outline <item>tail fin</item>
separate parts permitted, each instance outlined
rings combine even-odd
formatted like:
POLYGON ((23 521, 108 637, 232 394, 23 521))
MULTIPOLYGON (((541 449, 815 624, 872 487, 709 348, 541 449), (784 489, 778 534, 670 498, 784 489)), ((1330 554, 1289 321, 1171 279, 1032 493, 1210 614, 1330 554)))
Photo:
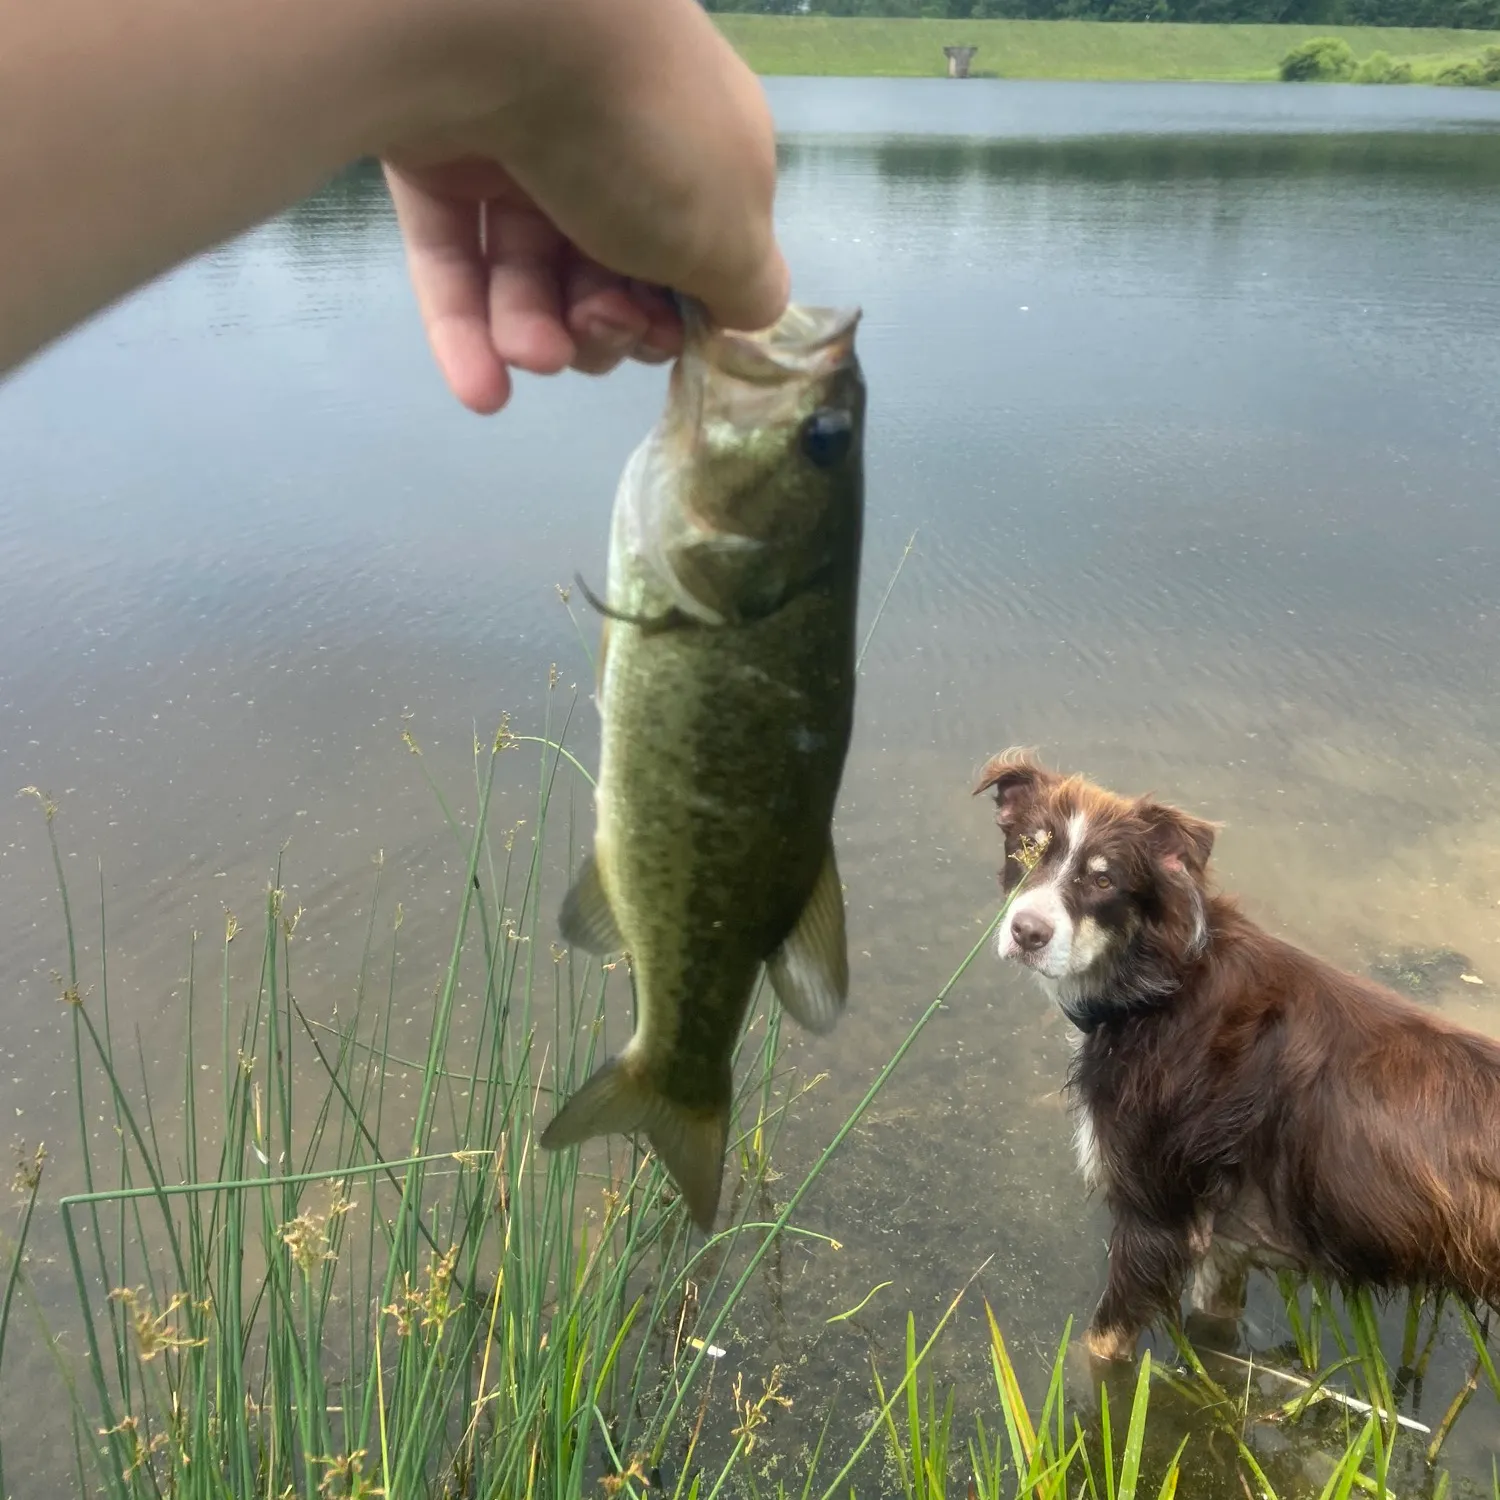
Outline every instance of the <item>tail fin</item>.
POLYGON ((618 1058, 606 1062, 565 1104, 539 1138, 543 1149, 554 1150, 603 1135, 643 1133, 681 1192, 694 1222, 706 1234, 712 1232, 721 1191, 729 1112, 727 1105, 717 1112, 695 1111, 668 1099, 618 1058))

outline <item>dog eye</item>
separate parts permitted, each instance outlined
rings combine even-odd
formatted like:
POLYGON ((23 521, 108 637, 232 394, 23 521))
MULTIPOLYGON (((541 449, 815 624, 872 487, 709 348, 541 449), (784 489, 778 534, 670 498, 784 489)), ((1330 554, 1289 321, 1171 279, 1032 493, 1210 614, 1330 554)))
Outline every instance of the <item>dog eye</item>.
POLYGON ((1108 890, 1113 888, 1113 882, 1110 876, 1101 872, 1094 875, 1094 885, 1100 890, 1108 890))

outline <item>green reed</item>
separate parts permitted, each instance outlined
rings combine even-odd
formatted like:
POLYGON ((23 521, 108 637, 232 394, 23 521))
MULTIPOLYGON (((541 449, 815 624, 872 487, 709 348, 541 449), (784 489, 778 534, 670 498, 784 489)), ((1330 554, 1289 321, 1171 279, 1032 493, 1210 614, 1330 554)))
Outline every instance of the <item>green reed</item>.
MULTIPOLYGON (((571 711, 539 734, 533 831, 526 840, 487 829, 498 763, 524 743, 505 729, 476 751, 472 832, 438 799, 451 835, 462 843, 464 878, 448 960, 435 991, 425 1047, 406 1057, 391 1046, 403 913, 377 928, 378 869, 352 1008, 330 1025, 311 1018, 300 1003, 298 923, 277 870, 256 925, 228 916, 210 980, 196 938, 189 956, 181 1095, 171 1101, 172 1133, 159 1128, 163 1105, 111 1023, 101 885, 99 1001, 84 1000, 70 895, 46 802, 69 958, 66 982, 85 1189, 58 1204, 86 1354, 73 1422, 86 1484, 111 1496, 577 1495, 605 1476, 632 1493, 701 1399, 709 1345, 764 1258, 786 1236, 821 1238, 788 1222, 796 1205, 942 999, 938 998, 790 1201, 766 1216, 768 1168, 792 1090, 778 1068, 781 1030, 773 1012, 744 1037, 731 1157, 740 1169, 728 1228, 695 1246, 657 1163, 631 1146, 539 1155, 533 1118, 593 1071, 612 971, 553 946, 545 859, 549 822, 568 813, 558 777, 583 769, 563 744, 571 711), (256 941, 258 978, 243 998, 234 992, 230 952, 256 941), (454 1015, 462 995, 481 1016, 477 1036, 457 1038, 454 1015), (101 1106, 112 1127, 101 1150, 88 1128, 101 1106), (205 1040, 204 1014, 217 1005, 217 1037, 205 1040)), ((40 1196, 41 1159, 28 1166, 25 1206, 0 1302, 0 1354, 40 1196)))
MULTIPOLYGON (((997 912, 800 1182, 773 1198, 770 1169, 787 1109, 803 1088, 784 1070, 776 1009, 759 1010, 740 1045, 728 1228, 697 1239, 656 1160, 626 1142, 540 1155, 534 1127, 600 1060, 607 1003, 629 994, 625 974, 553 945, 548 829, 573 849, 572 778, 589 774, 564 743, 573 715, 552 694, 542 734, 478 742, 469 826, 431 781, 464 873, 451 939, 421 1046, 395 1046, 403 915, 398 905, 381 926, 377 866, 350 1010, 325 1022, 301 1003, 299 920, 277 871, 254 924, 227 917, 212 956, 194 939, 187 968, 182 1084, 170 1107, 148 1087, 142 1048, 111 1024, 102 883, 97 1001, 81 985, 69 892, 47 800, 44 809, 64 911, 67 1001, 85 1189, 57 1203, 84 1354, 75 1365, 53 1350, 72 1413, 78 1492, 141 1497, 572 1497, 590 1493, 658 1495, 667 1449, 686 1454, 667 1492, 699 1500, 757 1489, 751 1454, 780 1398, 774 1371, 758 1395, 714 1390, 712 1346, 764 1265, 789 1238, 823 1239, 792 1222, 800 1203, 995 931, 997 912), (498 769, 535 761, 531 832, 488 828, 498 769), (230 956, 255 942, 254 983, 237 991, 230 956)), ((1174 1371, 1143 1358, 1128 1398, 1112 1409, 1107 1385, 1088 1414, 1064 1397, 1065 1333, 1036 1414, 988 1306, 993 1407, 966 1419, 921 1375, 965 1295, 959 1293, 924 1340, 909 1316, 900 1377, 889 1389, 874 1365, 875 1420, 850 1434, 829 1415, 807 1473, 777 1493, 842 1498, 876 1457, 901 1496, 1121 1500, 1143 1496, 1154 1399, 1187 1397, 1210 1415, 1205 1428, 1233 1433, 1260 1494, 1276 1496, 1243 1433, 1266 1416, 1230 1399, 1199 1362, 1174 1371)), ((1349 1369, 1369 1407, 1333 1447, 1336 1485, 1324 1494, 1386 1493, 1391 1454, 1405 1438, 1387 1418, 1404 1389, 1385 1366, 1373 1317, 1356 1311, 1347 1333, 1319 1301, 1296 1342, 1314 1368, 1326 1333, 1347 1345, 1318 1388, 1349 1369)), ((19 1232, 1 1251, 0 1361, 14 1305, 27 1294, 26 1244, 46 1210, 40 1153, 22 1162, 19 1232)), ((1151 1482, 1161 1500, 1176 1494, 1186 1437, 1151 1482)), ((1477 1322, 1475 1368, 1500 1392, 1477 1322)), ((1305 1393, 1274 1420, 1299 1422, 1314 1403, 1305 1393)))
MULTIPOLYGON (((1344 1500, 1353 1495, 1406 1500, 1443 1500, 1453 1493, 1449 1474, 1436 1465, 1442 1445, 1480 1378, 1500 1398, 1500 1376, 1488 1348, 1487 1331, 1467 1308, 1461 1314, 1475 1353, 1474 1365, 1433 1429, 1399 1412, 1412 1395, 1413 1369, 1405 1364, 1392 1371, 1377 1334, 1374 1301, 1362 1291, 1340 1299, 1315 1286, 1324 1310, 1323 1325, 1344 1354, 1331 1365, 1309 1365, 1310 1378, 1298 1378, 1279 1361, 1208 1355, 1226 1370, 1254 1375, 1276 1389, 1289 1382, 1298 1389, 1292 1398, 1275 1402, 1245 1379, 1239 1389, 1215 1379, 1196 1352, 1177 1335, 1178 1363, 1159 1363, 1145 1352, 1136 1365, 1095 1371, 1092 1402, 1066 1390, 1072 1327, 1066 1328, 1047 1374, 1040 1407, 1028 1401, 1004 1336, 986 1302, 999 1429, 991 1433, 982 1412, 975 1415, 965 1461, 956 1461, 954 1394, 940 1396, 930 1381, 919 1399, 918 1374, 931 1342, 919 1349, 908 1317, 905 1368, 905 1421, 897 1421, 876 1369, 873 1378, 882 1406, 877 1417, 891 1454, 896 1493, 910 1500, 944 1500, 952 1493, 973 1500, 1168 1500, 1175 1495, 1249 1496, 1254 1500, 1344 1500), (1205 1477, 1201 1460, 1227 1439, 1232 1460, 1205 1477), (1281 1433, 1281 1465, 1259 1448, 1260 1434, 1281 1433), (1189 1479, 1185 1459, 1200 1460, 1189 1479), (1122 1437, 1116 1412, 1126 1412, 1122 1437), (1308 1475, 1321 1464, 1319 1481, 1308 1475)), ((1419 1322, 1429 1322, 1430 1348, 1443 1312, 1441 1299, 1416 1291, 1409 1296, 1419 1322)), ((1483 1493, 1500 1500, 1499 1465, 1483 1493)), ((933 1335, 952 1315, 951 1305, 933 1335)))

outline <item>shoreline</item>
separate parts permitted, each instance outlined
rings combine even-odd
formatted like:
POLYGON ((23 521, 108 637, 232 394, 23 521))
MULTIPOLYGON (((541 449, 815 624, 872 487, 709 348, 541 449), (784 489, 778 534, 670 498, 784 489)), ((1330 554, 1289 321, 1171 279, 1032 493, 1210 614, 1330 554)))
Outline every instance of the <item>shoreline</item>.
POLYGON ((1342 38, 1360 59, 1381 51, 1395 61, 1422 62, 1434 73, 1442 61, 1472 58, 1487 46, 1500 45, 1500 32, 1388 27, 1234 23, 1157 23, 1080 20, 951 20, 780 16, 719 12, 712 19, 754 70, 764 76, 847 77, 945 77, 945 45, 976 45, 971 77, 1068 81, 1211 82, 1279 82, 1279 62, 1292 47, 1315 37, 1342 38))

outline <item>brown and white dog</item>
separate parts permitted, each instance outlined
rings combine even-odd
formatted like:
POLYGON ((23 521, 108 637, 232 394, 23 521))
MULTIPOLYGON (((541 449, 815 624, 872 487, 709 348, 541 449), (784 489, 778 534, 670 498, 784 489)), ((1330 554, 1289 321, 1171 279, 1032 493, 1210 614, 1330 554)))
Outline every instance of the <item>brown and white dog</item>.
POLYGON ((1030 968, 1081 1034, 1070 1073, 1080 1165, 1089 1183, 1102 1189, 1112 1216, 1107 1285, 1086 1339, 1095 1356, 1128 1360, 1144 1328, 1160 1318, 1175 1321, 1190 1272, 1194 1310, 1222 1320, 1239 1318, 1251 1265, 1312 1271, 1349 1287, 1443 1286, 1471 1299, 1500 1303, 1500 1045, 1275 939, 1208 887, 1206 870, 1216 831, 1209 823, 1149 799, 1126 800, 1077 777, 1060 776, 1013 749, 989 760, 974 792, 993 791, 1006 849, 1000 884, 1008 894, 1026 879, 999 932, 999 954, 1030 968))

